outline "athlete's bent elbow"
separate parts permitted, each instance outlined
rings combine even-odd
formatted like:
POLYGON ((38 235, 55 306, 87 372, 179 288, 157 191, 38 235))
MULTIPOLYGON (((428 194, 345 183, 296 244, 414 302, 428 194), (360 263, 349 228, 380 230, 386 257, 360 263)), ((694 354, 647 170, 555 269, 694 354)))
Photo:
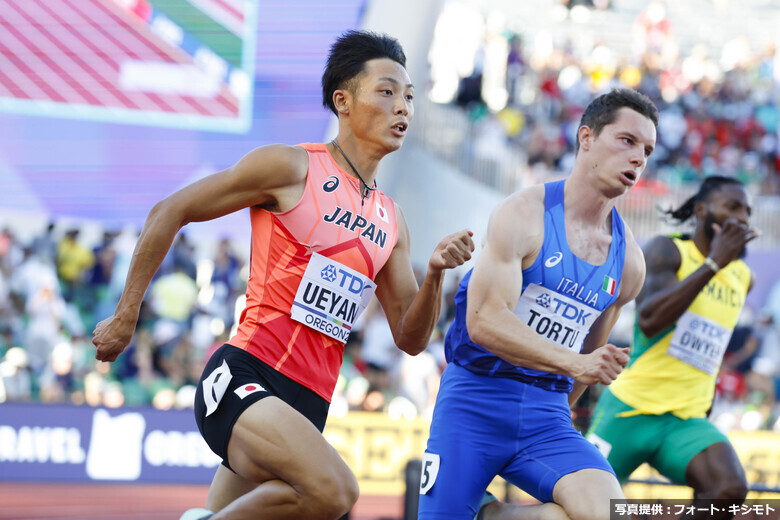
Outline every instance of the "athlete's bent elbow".
POLYGON ((395 345, 401 350, 407 354, 412 356, 416 356, 421 353, 427 348, 427 344, 421 344, 423 345, 416 344, 404 343, 400 342, 395 345))
POLYGON ((165 215, 168 203, 166 198, 155 203, 150 210, 147 215, 147 222, 151 222, 165 215))
POLYGON ((163 223, 167 226, 174 225, 180 229, 191 221, 189 214, 191 212, 187 207, 186 202, 174 194, 157 202, 151 209, 147 217, 147 224, 152 223, 163 223))
POLYGON ((664 324, 659 323, 659 318, 662 319, 658 312, 662 309, 645 304, 637 308, 637 326, 644 335, 649 338, 658 334, 664 329, 664 324))
MULTIPOLYGON (((173 222, 176 217, 174 217, 173 205, 168 198, 166 198, 156 203, 150 210, 147 216, 146 223, 147 226, 159 224, 165 222, 173 222)), ((179 227, 183 226, 183 223, 179 223, 179 227)))
POLYGON ((478 313, 468 314, 466 321, 467 330, 470 338, 475 344, 483 345, 489 343, 490 334, 491 327, 488 326, 478 313))
POLYGON ((654 324, 651 319, 640 317, 637 320, 637 325, 639 329, 646 337, 650 338, 658 334, 662 329, 655 324, 654 324))

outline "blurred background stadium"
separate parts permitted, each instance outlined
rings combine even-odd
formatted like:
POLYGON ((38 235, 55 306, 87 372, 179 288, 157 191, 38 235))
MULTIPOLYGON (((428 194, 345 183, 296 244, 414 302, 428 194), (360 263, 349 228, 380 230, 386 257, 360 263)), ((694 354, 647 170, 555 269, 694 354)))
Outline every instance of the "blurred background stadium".
MULTIPOLYGON (((753 199, 753 224, 762 231, 745 258, 758 277, 722 368, 711 419, 732 437, 756 496, 780 497, 780 407, 775 400, 780 381, 780 127, 780 57, 775 53, 780 27, 780 4, 773 0, 533 0, 331 0, 0 0, 0 518, 127 518, 176 519, 182 510, 202 504, 217 460, 202 443, 190 411, 197 381, 207 356, 229 337, 241 310, 247 275, 249 228, 247 211, 183 229, 149 290, 134 341, 115 364, 96 363, 90 337, 96 322, 108 316, 117 303, 137 235, 152 204, 180 187, 230 165, 254 147, 271 143, 321 142, 333 137, 336 122, 320 103, 319 79, 330 42, 345 29, 365 28, 395 35, 405 47, 415 92, 416 115, 403 149, 385 159, 377 183, 403 207, 412 232, 412 256, 421 273, 439 237, 468 226, 480 243, 491 207, 512 190, 564 176, 572 165, 574 132, 584 107, 594 95, 621 84, 637 88, 655 100, 661 112, 658 145, 641 183, 618 204, 639 241, 674 230, 658 212, 684 201, 707 174, 730 175, 744 181, 753 199)), ((410 512, 405 500, 407 462, 421 457, 443 362, 442 344, 460 271, 450 274, 440 326, 425 354, 412 358, 397 350, 377 305, 350 339, 326 434, 359 478, 362 495, 351 518, 402 518, 410 512)), ((629 497, 668 497, 686 490, 647 484, 657 477, 642 467, 626 490, 629 497)), ((633 310, 626 310, 611 339, 621 345, 630 341, 633 310)), ((598 388, 593 388, 573 415, 577 426, 586 427, 598 388)), ((496 492, 518 502, 528 498, 496 481, 496 492)))

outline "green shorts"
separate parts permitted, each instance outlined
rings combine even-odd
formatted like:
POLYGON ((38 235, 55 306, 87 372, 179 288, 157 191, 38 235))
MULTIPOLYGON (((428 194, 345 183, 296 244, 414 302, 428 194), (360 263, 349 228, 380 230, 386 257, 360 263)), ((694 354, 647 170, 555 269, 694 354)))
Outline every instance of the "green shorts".
POLYGON ((659 415, 638 414, 619 418, 620 413, 631 412, 633 408, 621 401, 605 388, 599 399, 587 437, 607 458, 621 483, 625 482, 634 470, 645 461, 676 484, 686 485, 686 468, 693 457, 708 447, 719 442, 729 442, 727 437, 705 418, 682 419, 670 413, 659 415))

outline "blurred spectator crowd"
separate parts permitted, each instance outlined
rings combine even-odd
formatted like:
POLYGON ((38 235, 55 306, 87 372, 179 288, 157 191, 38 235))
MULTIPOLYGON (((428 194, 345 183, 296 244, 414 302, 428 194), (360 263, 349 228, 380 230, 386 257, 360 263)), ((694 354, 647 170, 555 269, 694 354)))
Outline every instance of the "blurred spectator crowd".
POLYGON ((59 228, 53 223, 27 243, 22 243, 9 227, 0 233, 0 396, 0 401, 68 402, 107 407, 152 405, 161 409, 190 406, 204 361, 216 342, 224 342, 235 321, 234 309, 245 288, 244 262, 236 255, 227 239, 220 240, 210 255, 199 259, 194 245, 181 232, 152 282, 141 309, 137 328, 132 342, 115 363, 96 362, 91 336, 96 324, 111 315, 119 300, 137 237, 133 231, 105 231, 97 244, 85 244, 78 227, 59 228))
MULTIPOLYGON (((659 108, 658 142, 642 184, 682 185, 715 173, 737 177, 750 186, 752 194, 780 194, 780 154, 778 150, 779 96, 776 48, 771 44, 760 50, 751 49, 747 38, 737 38, 722 45, 719 56, 705 43, 681 50, 663 2, 653 1, 634 19, 630 48, 618 50, 598 38, 585 39, 572 34, 565 39, 536 33, 532 37, 486 21, 469 75, 462 75, 451 101, 467 110, 471 119, 476 153, 484 152, 485 158, 506 156, 513 159, 516 155, 501 153, 500 146, 522 153, 535 182, 548 174, 568 174, 573 162, 577 126, 585 107, 594 95, 619 86, 633 87, 651 97, 659 108)), ((434 75, 434 93, 441 90, 434 75)))
MULTIPOLYGON (((53 223, 30 240, 23 243, 9 226, 0 232, 0 402, 27 401, 113 407, 126 406, 153 406, 159 409, 191 407, 202 369, 209 356, 231 336, 243 306, 248 272, 246 262, 226 237, 213 244, 194 244, 181 232, 154 278, 142 304, 136 333, 124 353, 113 363, 96 362, 91 337, 96 323, 111 316, 118 303, 138 236, 135 231, 105 231, 93 245, 77 227, 59 227, 53 223)), ((351 410, 384 411, 403 418, 430 413, 444 362, 439 329, 428 351, 414 358, 397 350, 380 306, 374 301, 346 345, 344 366, 333 401, 332 412, 342 414, 351 410)))

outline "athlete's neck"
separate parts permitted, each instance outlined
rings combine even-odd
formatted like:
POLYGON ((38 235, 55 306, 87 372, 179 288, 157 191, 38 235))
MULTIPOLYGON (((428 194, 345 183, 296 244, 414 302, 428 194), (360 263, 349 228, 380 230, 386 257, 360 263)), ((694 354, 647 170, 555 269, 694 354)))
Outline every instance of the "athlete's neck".
POLYGON ((581 181, 582 178, 571 175, 564 185, 564 206, 567 219, 576 220, 586 226, 590 226, 596 229, 611 232, 611 212, 615 203, 615 199, 606 196, 593 187, 590 183, 581 181))
POLYGON ((698 223, 693 233, 692 238, 694 244, 700 253, 705 257, 709 256, 711 249, 711 240, 704 229, 703 223, 696 222, 698 223))
POLYGON ((368 187, 372 187, 376 184, 377 169, 382 156, 376 157, 366 151, 356 139, 351 139, 340 134, 326 145, 331 155, 343 170, 360 182, 360 177, 368 187), (338 143, 338 148, 334 143, 338 143))

